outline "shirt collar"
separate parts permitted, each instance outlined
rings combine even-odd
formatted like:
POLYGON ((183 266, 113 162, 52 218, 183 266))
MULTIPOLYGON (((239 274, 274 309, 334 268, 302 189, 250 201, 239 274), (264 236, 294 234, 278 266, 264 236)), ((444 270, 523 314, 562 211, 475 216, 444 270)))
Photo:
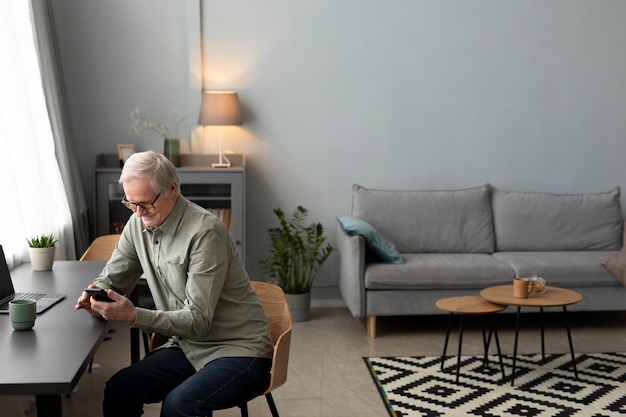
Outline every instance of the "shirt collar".
POLYGON ((158 228, 154 229, 144 228, 144 232, 147 231, 161 230, 163 233, 173 235, 175 232, 182 218, 186 205, 186 199, 180 194, 172 211, 166 219, 158 228))

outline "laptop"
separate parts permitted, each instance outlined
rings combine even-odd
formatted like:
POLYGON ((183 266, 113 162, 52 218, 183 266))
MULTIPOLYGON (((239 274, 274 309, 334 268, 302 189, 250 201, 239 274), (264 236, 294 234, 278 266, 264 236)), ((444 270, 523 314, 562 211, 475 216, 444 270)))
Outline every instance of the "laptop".
POLYGON ((36 308, 38 314, 43 312, 66 297, 66 294, 25 293, 16 293, 12 281, 2 246, 0 244, 0 314, 8 314, 9 308, 9 301, 14 299, 27 298, 36 300, 37 310, 36 308))

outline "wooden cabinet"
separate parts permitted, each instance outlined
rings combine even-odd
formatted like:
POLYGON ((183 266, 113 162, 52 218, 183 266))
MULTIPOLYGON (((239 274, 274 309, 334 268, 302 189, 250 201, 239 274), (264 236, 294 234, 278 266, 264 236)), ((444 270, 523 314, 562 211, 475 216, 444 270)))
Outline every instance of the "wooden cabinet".
MULTIPOLYGON (((211 163, 218 161, 218 155, 181 155, 182 166, 178 168, 181 192, 183 196, 212 212, 221 219, 228 228, 239 250, 245 265, 245 159, 243 155, 227 155, 232 164, 232 168, 211 168, 211 163)), ((112 233, 119 233, 132 213, 120 203, 123 196, 123 188, 118 182, 121 173, 120 162, 116 154, 101 154, 96 158, 95 177, 95 212, 93 218, 93 230, 96 237, 112 233)))

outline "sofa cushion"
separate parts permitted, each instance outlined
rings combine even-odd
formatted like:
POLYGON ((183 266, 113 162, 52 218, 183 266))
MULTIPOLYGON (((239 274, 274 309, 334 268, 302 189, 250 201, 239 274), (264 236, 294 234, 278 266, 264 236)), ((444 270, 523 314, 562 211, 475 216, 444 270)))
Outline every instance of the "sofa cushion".
POLYGON ((490 185, 485 185, 480 187, 457 190, 403 191, 381 190, 369 189, 355 184, 353 188, 352 209, 351 215, 367 222, 393 243, 400 253, 491 253, 494 249, 493 220, 491 214, 490 185))
POLYGON ((337 216, 337 220, 342 230, 349 236, 358 235, 364 238, 368 252, 378 260, 385 263, 400 264, 404 262, 403 259, 393 244, 378 233, 373 227, 363 220, 348 216, 337 216))
POLYGON ((492 197, 496 251, 544 251, 605 250, 612 251, 622 249, 623 220, 620 199, 620 188, 616 187, 613 191, 591 194, 560 194, 513 192, 494 189, 492 197))
POLYGON ((614 252, 606 251, 573 251, 569 252, 496 252, 493 256, 511 266, 517 277, 530 277, 534 273, 547 280, 547 285, 552 286, 575 287, 584 287, 617 286, 621 285, 602 264, 605 259, 614 252))
POLYGON ((509 266, 488 254, 433 254, 429 253, 415 254, 402 254, 406 262, 402 265, 393 265, 377 263, 369 264, 365 272, 365 288, 369 290, 378 290, 401 289, 411 290, 464 289, 474 289, 479 290, 488 286, 512 283, 514 272, 509 266))

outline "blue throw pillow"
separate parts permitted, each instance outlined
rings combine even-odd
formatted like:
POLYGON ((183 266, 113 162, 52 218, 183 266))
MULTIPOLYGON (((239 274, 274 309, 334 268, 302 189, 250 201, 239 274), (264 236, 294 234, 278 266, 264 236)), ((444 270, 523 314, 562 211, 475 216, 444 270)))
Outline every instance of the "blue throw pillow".
POLYGON ((337 219, 343 231, 348 235, 358 235, 363 237, 369 250, 382 262, 396 264, 401 264, 405 262, 393 244, 379 234, 376 229, 366 222, 360 219, 348 216, 337 216, 337 219))

